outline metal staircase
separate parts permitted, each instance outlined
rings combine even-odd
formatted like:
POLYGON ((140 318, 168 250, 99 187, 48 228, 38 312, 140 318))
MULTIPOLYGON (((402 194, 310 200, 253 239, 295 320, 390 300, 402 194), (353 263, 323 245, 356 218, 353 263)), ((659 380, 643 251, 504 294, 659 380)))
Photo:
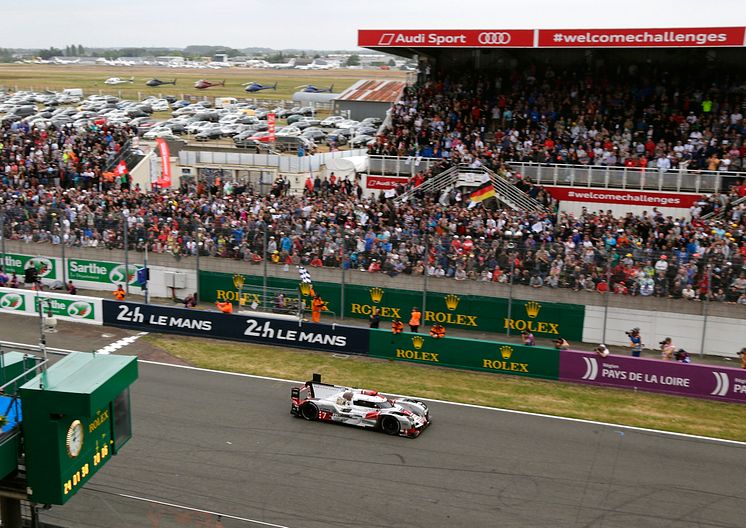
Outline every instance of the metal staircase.
POLYGON ((536 212, 547 212, 546 208, 538 201, 519 189, 512 183, 485 167, 472 168, 467 165, 456 165, 437 175, 427 180, 417 187, 409 190, 396 198, 396 202, 401 203, 411 200, 417 193, 429 193, 438 192, 448 187, 460 187, 475 188, 489 180, 495 190, 497 200, 513 210, 536 212))
POLYGON ((737 199, 730 203, 728 208, 722 207, 716 211, 713 211, 700 217, 703 220, 720 219, 724 219, 726 209, 731 210, 735 207, 741 204, 746 203, 746 195, 737 199))

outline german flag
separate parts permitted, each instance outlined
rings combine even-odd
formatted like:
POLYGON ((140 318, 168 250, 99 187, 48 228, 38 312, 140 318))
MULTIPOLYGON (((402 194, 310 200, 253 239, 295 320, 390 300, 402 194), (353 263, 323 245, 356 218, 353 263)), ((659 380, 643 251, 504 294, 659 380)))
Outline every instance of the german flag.
POLYGON ((469 195, 469 200, 473 202, 478 203, 496 195, 492 182, 488 180, 481 185, 474 191, 469 195))

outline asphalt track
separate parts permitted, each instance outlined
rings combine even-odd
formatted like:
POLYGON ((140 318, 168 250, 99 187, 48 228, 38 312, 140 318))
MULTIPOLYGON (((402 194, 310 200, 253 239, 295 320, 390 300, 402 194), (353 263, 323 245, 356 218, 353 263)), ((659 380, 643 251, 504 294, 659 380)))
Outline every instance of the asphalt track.
MULTIPOLYGON (((744 527, 746 450, 745 445, 432 402, 433 426, 415 440, 390 437, 373 432, 292 418, 289 414, 289 383, 147 363, 141 363, 139 379, 132 390, 134 438, 68 505, 43 512, 42 520, 71 527, 281 526, 291 528, 351 527, 688 527, 744 527), (194 508, 188 511, 120 496, 124 494, 194 508), (229 514, 237 518, 221 518, 197 510, 229 514)), ((66 329, 50 337, 51 345, 90 350, 103 333, 116 334, 110 341, 132 334, 125 331, 78 325, 72 337, 66 329)), ((17 341, 35 343, 32 321, 0 314, 0 328, 12 328, 17 341)), ((119 353, 137 353, 137 342, 121 349, 119 353)))

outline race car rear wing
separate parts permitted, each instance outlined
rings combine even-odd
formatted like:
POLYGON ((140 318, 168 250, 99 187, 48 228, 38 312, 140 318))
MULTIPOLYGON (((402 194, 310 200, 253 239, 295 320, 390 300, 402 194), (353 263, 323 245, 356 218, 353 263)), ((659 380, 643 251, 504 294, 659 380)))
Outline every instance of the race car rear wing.
POLYGON ((323 399, 332 397, 340 392, 348 389, 348 387, 334 385, 321 382, 321 375, 314 373, 312 381, 307 381, 303 387, 293 387, 291 390, 291 398, 295 398, 299 400, 310 398, 319 398, 323 399), (305 394, 307 390, 309 394, 305 394))

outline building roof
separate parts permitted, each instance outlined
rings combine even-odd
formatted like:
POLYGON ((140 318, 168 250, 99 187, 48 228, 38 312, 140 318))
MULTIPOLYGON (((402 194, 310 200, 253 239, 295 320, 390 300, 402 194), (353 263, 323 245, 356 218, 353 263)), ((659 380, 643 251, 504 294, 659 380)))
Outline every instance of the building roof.
POLYGON ((338 101, 356 101, 393 103, 399 100, 407 83, 400 81, 360 80, 342 92, 336 99, 338 101))

